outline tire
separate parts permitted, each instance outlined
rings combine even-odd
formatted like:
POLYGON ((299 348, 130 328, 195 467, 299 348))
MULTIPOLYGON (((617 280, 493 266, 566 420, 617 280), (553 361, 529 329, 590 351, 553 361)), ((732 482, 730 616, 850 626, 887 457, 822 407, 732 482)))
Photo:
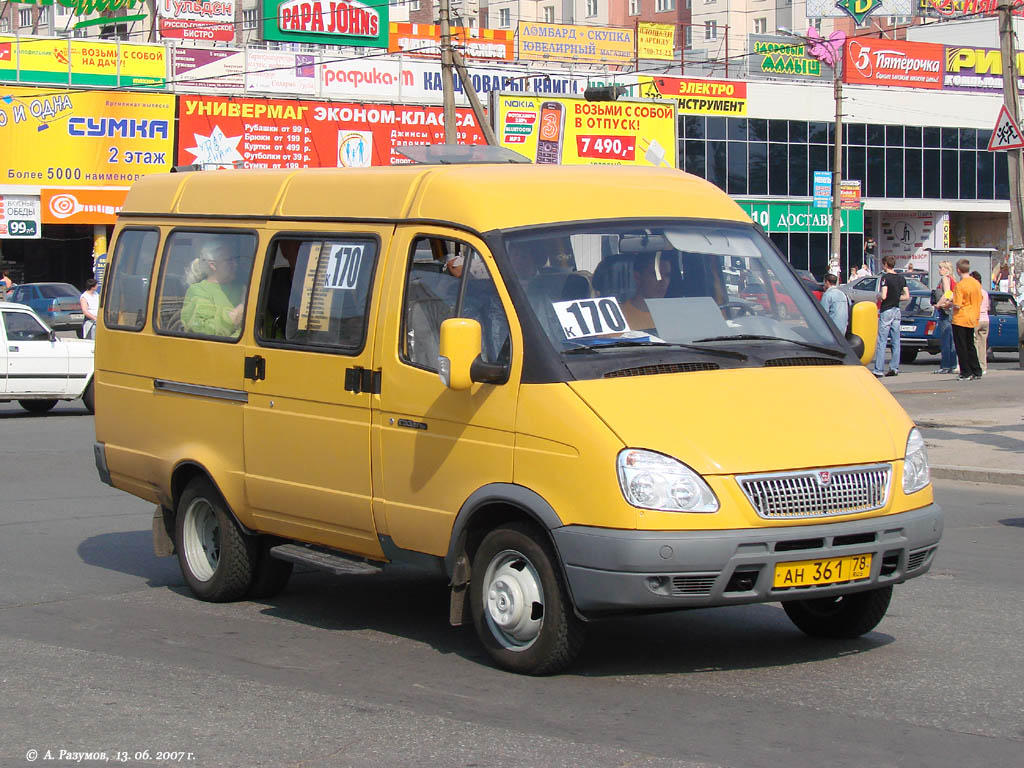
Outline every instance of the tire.
POLYGON ((867 591, 831 597, 783 602, 783 607, 790 620, 804 633, 813 637, 840 639, 856 638, 874 629, 884 616, 891 600, 892 585, 867 591))
POLYGON ((286 588, 292 574, 294 563, 272 557, 269 553, 270 548, 281 542, 277 539, 265 536, 260 539, 258 546, 258 559, 254 570, 252 583, 247 596, 252 599, 264 599, 274 597, 286 588))
POLYGON ((906 364, 913 363, 917 358, 919 351, 917 348, 901 348, 900 355, 900 364, 906 364))
POLYGON ((551 674, 566 669, 577 656, 585 637, 585 627, 575 614, 557 564, 558 560, 550 543, 535 526, 522 522, 513 522, 486 534, 473 559, 470 593, 472 616, 477 633, 485 648, 499 666, 511 671, 533 675, 551 674))
POLYGON ((90 414, 95 414, 94 397, 94 387, 93 380, 90 380, 81 397, 83 405, 90 414))
POLYGON ((20 406, 30 413, 35 414, 43 414, 48 412, 54 408, 58 402, 55 398, 51 400, 18 400, 20 406))
POLYGON ((199 599, 210 602, 227 602, 241 599, 250 589, 259 550, 254 538, 243 533, 230 514, 220 494, 210 481, 204 477, 197 477, 190 482, 181 496, 177 508, 175 523, 175 541, 180 567, 190 589, 199 599))

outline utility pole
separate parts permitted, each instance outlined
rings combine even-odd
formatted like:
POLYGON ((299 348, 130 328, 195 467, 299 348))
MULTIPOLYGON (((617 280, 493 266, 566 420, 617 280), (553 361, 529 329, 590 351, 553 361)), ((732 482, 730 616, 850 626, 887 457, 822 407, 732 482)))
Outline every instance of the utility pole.
POLYGON ((497 146, 498 143, 492 127, 488 121, 487 116, 473 85, 460 51, 452 50, 453 62, 468 98, 479 126, 488 145, 497 146))
POLYGON ((831 256, 829 265, 834 264, 838 271, 838 276, 843 274, 840 261, 841 247, 841 230, 842 226, 840 200, 843 153, 842 92, 842 78, 841 73, 843 62, 843 52, 840 48, 835 51, 834 74, 835 119, 834 124, 834 151, 832 181, 832 217, 830 243, 831 256))
POLYGON ((439 15, 441 31, 441 54, 444 128, 446 144, 456 144, 456 117, 454 99, 453 68, 453 50, 451 42, 450 11, 449 0, 440 0, 439 15))
MULTIPOLYGON (((1015 268, 1021 263, 1022 251, 1024 247, 1024 216, 1022 216, 1022 204, 1024 200, 1022 157, 1022 150, 1018 148, 1007 151, 1008 173, 1010 197, 1010 235, 1009 260, 1011 292, 1017 279, 1015 268)), ((999 0, 998 8, 1004 103, 1013 120, 1020 123, 1020 111, 1013 27, 1012 0, 999 0)), ((1024 357, 1021 364, 1024 368, 1024 357)))

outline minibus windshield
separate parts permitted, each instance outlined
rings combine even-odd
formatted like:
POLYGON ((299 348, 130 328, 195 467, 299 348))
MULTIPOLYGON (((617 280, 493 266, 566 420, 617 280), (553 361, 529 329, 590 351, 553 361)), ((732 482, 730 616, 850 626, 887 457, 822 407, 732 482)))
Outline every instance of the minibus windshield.
POLYGON ((742 357, 745 348, 767 343, 789 345, 797 352, 807 349, 840 358, 847 354, 807 292, 766 239, 750 225, 692 220, 590 223, 504 232, 504 244, 509 265, 544 333, 559 353, 570 355, 609 353, 626 348, 664 350, 670 347, 706 355, 742 357))

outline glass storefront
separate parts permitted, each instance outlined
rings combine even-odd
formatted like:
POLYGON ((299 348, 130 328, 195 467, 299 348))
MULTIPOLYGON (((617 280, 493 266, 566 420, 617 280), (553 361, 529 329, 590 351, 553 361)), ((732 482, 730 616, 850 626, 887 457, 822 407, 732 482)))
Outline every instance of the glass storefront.
MULTIPOLYGON (((861 180, 863 196, 874 198, 940 198, 954 200, 980 200, 1009 199, 1006 154, 986 151, 991 130, 852 123, 844 125, 843 179, 861 180)), ((680 155, 684 170, 707 179, 733 196, 810 197, 814 172, 832 169, 834 125, 827 122, 693 116, 680 116, 680 155)))

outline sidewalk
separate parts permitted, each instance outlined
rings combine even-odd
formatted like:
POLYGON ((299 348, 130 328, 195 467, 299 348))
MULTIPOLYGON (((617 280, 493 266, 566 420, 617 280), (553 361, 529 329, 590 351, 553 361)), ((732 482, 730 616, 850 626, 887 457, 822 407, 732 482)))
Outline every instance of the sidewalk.
POLYGON ((933 478, 1004 484, 1024 485, 1024 371, 1018 368, 1014 358, 1011 367, 1005 363, 996 368, 991 365, 984 379, 960 383, 955 376, 931 374, 939 366, 922 362, 901 366, 900 376, 879 379, 901 404, 921 430, 925 438, 933 478))

